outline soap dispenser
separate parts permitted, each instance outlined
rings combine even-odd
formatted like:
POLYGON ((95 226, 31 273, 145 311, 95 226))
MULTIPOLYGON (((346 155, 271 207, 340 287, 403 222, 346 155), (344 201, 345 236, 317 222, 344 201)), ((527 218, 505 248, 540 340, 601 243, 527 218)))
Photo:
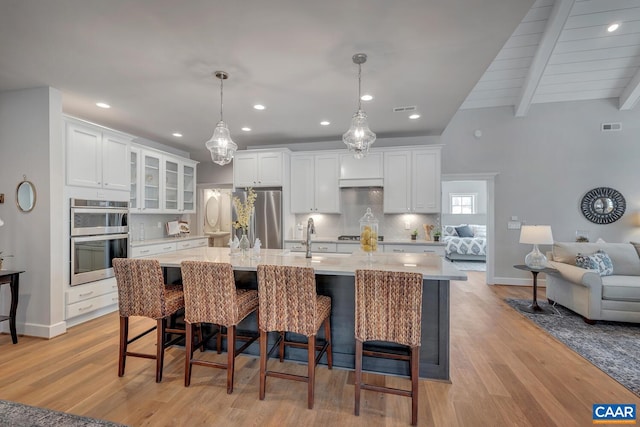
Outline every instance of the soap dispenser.
POLYGON ((366 212, 360 220, 360 248, 368 254, 369 259, 371 259, 373 252, 377 252, 378 240, 378 221, 372 213, 370 208, 367 208, 366 212))

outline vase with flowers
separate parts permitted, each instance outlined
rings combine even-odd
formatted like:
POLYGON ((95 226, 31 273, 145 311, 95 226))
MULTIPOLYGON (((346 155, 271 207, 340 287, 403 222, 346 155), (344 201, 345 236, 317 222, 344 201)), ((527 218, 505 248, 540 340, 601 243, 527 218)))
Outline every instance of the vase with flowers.
POLYGON ((247 235, 251 217, 253 213, 254 205, 257 196, 252 187, 246 189, 247 193, 246 199, 243 201, 238 197, 234 195, 233 203, 236 210, 237 220, 233 223, 233 227, 236 229, 242 229, 242 234, 239 247, 244 258, 246 256, 250 247, 250 243, 247 235))

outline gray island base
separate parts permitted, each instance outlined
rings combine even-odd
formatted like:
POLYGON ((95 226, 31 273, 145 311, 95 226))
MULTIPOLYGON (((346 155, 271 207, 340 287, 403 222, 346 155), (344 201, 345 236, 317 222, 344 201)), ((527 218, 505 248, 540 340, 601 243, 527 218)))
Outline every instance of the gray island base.
MULTIPOLYGON (((318 254, 309 259, 298 253, 291 253, 281 250, 262 250, 259 259, 230 255, 228 248, 197 248, 173 253, 146 257, 158 260, 164 266, 171 281, 178 279, 180 262, 184 260, 195 260, 215 262, 229 262, 233 265, 237 286, 242 288, 257 289, 256 268, 259 263, 270 264, 306 266, 315 268, 318 294, 330 296, 332 300, 331 325, 333 344, 333 362, 335 367, 353 369, 355 365, 354 314, 355 313, 354 274, 356 269, 371 269, 421 272, 423 276, 422 318, 420 360, 420 378, 449 381, 450 280, 466 280, 466 274, 459 271, 443 258, 432 254, 376 254, 370 262, 365 254, 318 254)), ((386 359, 364 357, 363 366, 364 371, 398 375, 409 375, 408 362, 386 359)), ((304 349, 286 348, 285 359, 307 363, 307 355, 304 349)), ((253 313, 238 326, 240 331, 257 331, 256 317, 253 313)), ((403 347, 383 342, 371 342, 368 346, 404 351, 403 347)), ((255 342, 244 353, 259 356, 259 346, 255 342)), ((317 338, 324 339, 323 331, 319 330, 317 338)), ((297 340, 296 334, 289 334, 289 338, 297 340)), ((270 339, 270 345, 277 338, 273 335, 270 339)), ((326 364, 326 355, 320 363, 326 364)))

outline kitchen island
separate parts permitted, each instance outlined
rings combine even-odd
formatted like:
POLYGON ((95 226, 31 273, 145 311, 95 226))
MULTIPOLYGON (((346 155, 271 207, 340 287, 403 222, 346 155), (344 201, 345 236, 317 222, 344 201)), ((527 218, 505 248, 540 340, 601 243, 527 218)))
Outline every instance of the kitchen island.
MULTIPOLYGON (((314 254, 309 260, 304 254, 278 249, 261 250, 258 258, 249 256, 231 255, 229 248, 202 247, 145 257, 151 259, 157 259, 167 272, 170 281, 179 280, 180 262, 187 260, 218 262, 228 262, 232 264, 238 287, 257 289, 256 269, 258 264, 268 264, 313 267, 316 273, 317 293, 332 297, 331 323, 333 343, 333 366, 353 369, 355 361, 354 316, 355 304, 354 285, 356 269, 375 269, 393 271, 418 272, 423 274, 422 325, 420 360, 420 377, 449 381, 449 315, 450 311, 449 280, 466 280, 466 273, 457 270, 451 263, 436 255, 420 253, 376 253, 370 258, 360 251, 353 254, 314 254)), ((366 357, 363 364, 364 371, 409 375, 408 363, 399 361, 366 357)), ((306 350, 293 348, 286 351, 285 359, 307 362, 306 350)), ((257 331, 255 315, 251 315, 239 325, 239 329, 257 331)), ((247 349, 247 353, 257 355, 259 345, 255 344, 247 349)), ((390 343, 373 343, 380 348, 395 348, 390 343)), ((318 337, 324 338, 321 330, 318 337)))

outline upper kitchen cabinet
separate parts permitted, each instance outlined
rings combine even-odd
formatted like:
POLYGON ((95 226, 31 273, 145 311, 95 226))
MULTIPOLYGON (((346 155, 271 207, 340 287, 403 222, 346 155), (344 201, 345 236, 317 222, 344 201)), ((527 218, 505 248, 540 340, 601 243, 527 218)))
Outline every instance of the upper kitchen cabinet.
POLYGON ((339 155, 335 153, 313 154, 307 153, 303 155, 291 155, 291 213, 340 213, 340 194, 338 182, 339 178, 339 155))
POLYGON ((340 176, 339 187, 383 187, 383 152, 370 152, 367 156, 361 159, 356 159, 352 153, 345 153, 340 155, 340 176))
POLYGON ((134 145, 131 149, 130 161, 131 179, 130 211, 136 213, 195 213, 196 166, 197 162, 153 149, 134 145))
POLYGON ((440 213, 441 147, 435 146, 426 148, 416 149, 389 150, 384 152, 384 213, 440 213))
POLYGON ((130 186, 130 162, 129 157, 130 139, 102 128, 74 120, 66 120, 66 171, 67 185, 115 190, 128 191, 130 186))
POLYGON ((288 160, 287 155, 281 151, 266 151, 250 150, 248 151, 239 151, 235 153, 233 163, 233 177, 234 187, 238 188, 249 187, 282 187, 285 175, 285 161, 288 160))

